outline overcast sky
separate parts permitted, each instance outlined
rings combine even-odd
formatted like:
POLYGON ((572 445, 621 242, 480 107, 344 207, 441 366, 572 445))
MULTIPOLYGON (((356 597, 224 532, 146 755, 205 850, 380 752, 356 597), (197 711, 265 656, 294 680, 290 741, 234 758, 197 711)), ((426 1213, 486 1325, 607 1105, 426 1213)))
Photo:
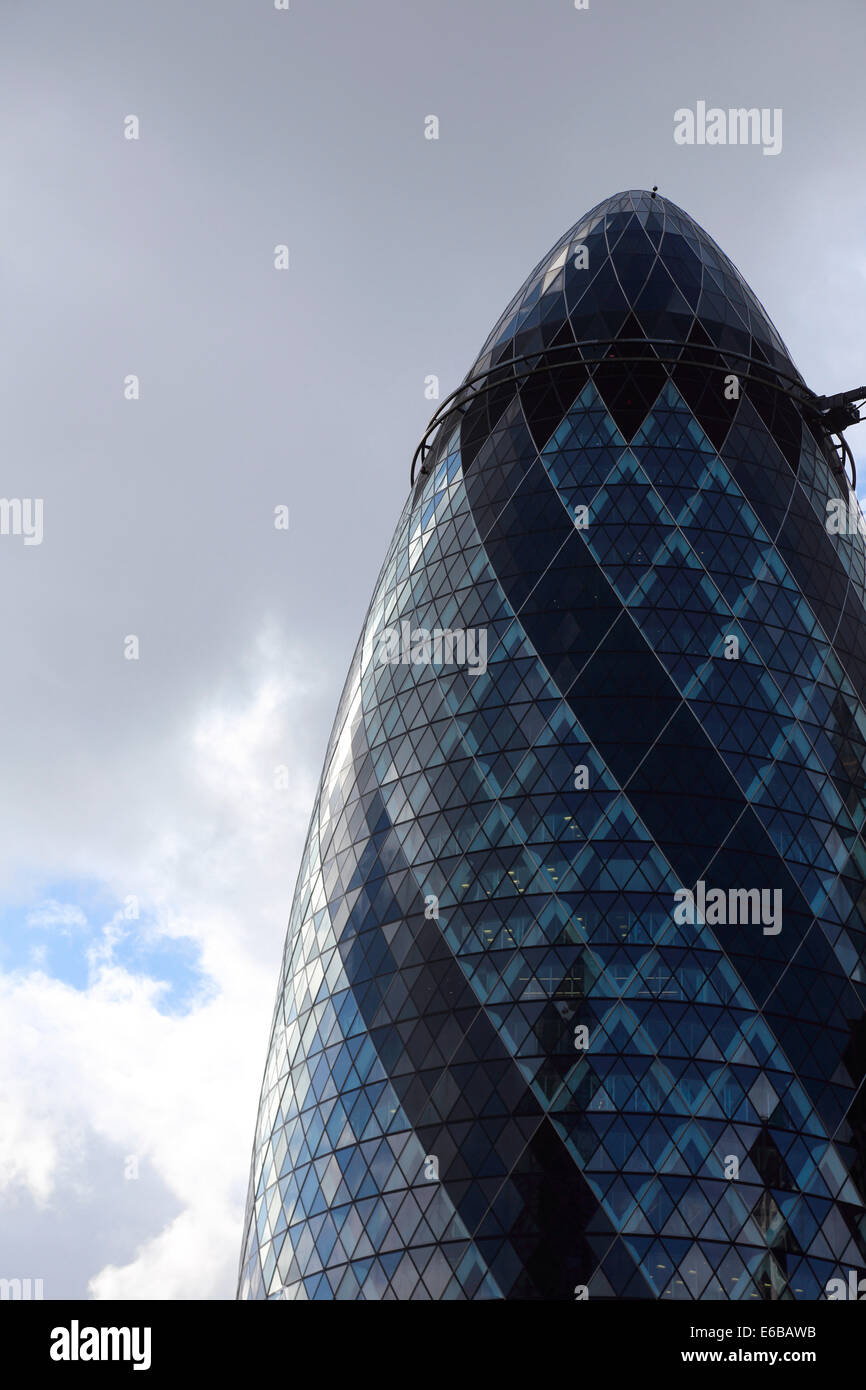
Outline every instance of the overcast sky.
MULTIPOLYGON (((443 396, 458 384, 504 306, 546 249, 593 204, 619 190, 656 185, 708 229, 752 284, 813 390, 830 393, 866 383, 866 193, 860 173, 866 123, 864 0, 591 1, 585 12, 568 0, 293 0, 285 13, 270 0, 2 0, 0 7, 0 425, 3 497, 44 499, 42 544, 0 534, 3 747, 0 856, 0 1278, 43 1278, 45 1297, 233 1297, 253 1127, 286 920, 328 731, 370 593, 407 489, 410 459, 435 403, 424 398, 424 378, 437 374, 443 396), (696 106, 782 108, 783 149, 676 145, 673 112, 696 106), (276 506, 290 507, 289 531, 274 529, 276 506), (140 378, 140 400, 123 398, 128 375, 140 378), (289 246, 289 270, 273 268, 278 244, 289 246), (424 139, 427 116, 439 117, 439 140, 424 139), (138 117, 140 139, 124 138, 128 116, 138 117), (127 637, 139 638, 139 660, 125 659, 127 637)), ((866 427, 848 435, 866 477, 866 427)))

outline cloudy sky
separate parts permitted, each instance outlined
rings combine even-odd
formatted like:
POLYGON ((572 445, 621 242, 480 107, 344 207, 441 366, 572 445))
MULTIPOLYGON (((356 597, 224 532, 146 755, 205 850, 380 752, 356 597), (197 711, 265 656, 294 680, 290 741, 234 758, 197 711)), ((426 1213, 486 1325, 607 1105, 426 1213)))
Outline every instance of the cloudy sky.
MULTIPOLYGON (((45 1297, 231 1298, 234 1294, 249 1155, 286 919, 330 722, 378 568, 407 489, 410 458, 432 409, 423 381, 436 373, 443 396, 457 385, 506 302, 549 246, 595 202, 621 189, 657 186, 704 224, 755 288, 812 388, 826 393, 866 383, 866 193, 860 171, 866 115, 862 70, 866 17, 862 0, 590 1, 586 11, 565 0, 293 0, 287 13, 268 0, 3 0, 0 9, 0 305, 2 496, 43 499, 43 543, 0 534, 3 755, 0 814, 0 1277, 43 1278, 45 1297), (697 104, 782 108, 783 150, 676 145, 673 112, 697 104), (274 246, 289 246, 289 270, 274 269, 274 246), (439 140, 424 139, 427 116, 439 117, 439 140), (277 506, 289 507, 289 530, 274 528, 277 506), (139 378, 139 400, 124 399, 129 376, 139 378)), ((866 428, 848 435, 866 478, 866 428)))

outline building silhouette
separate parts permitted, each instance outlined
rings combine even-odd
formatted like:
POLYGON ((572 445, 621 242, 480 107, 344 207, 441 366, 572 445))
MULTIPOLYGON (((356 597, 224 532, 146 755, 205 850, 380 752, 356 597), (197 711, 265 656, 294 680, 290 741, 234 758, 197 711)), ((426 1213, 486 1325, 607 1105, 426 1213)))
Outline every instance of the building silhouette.
POLYGON ((495 326, 460 391, 442 406, 413 466, 413 481, 369 608, 338 710, 291 911, 255 1138, 239 1288, 240 1298, 548 1299, 813 1299, 866 1265, 866 1029, 864 1025, 866 550, 856 526, 828 528, 828 503, 852 495, 821 412, 760 303, 723 252, 689 216, 660 195, 628 191, 596 206, 541 260, 495 326))

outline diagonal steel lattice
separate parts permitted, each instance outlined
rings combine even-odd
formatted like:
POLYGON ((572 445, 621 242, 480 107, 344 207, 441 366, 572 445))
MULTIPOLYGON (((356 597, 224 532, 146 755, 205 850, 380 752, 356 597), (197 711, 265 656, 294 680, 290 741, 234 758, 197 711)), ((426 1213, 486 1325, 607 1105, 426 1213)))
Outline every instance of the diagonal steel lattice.
POLYGON ((757 298, 706 232, 667 199, 629 191, 594 207, 540 262, 503 314, 462 385, 440 408, 412 463, 412 485, 371 601, 334 724, 288 925, 254 1144, 238 1296, 277 1299, 815 1299, 831 1280, 866 1268, 866 976, 864 972, 866 768, 866 547, 858 529, 828 530, 827 502, 857 507, 818 407, 757 298), (675 921, 675 893, 703 881, 724 892, 756 888, 780 894, 785 913, 777 936, 754 924, 675 921), (486 660, 384 659, 384 638, 406 632, 484 632, 486 660))

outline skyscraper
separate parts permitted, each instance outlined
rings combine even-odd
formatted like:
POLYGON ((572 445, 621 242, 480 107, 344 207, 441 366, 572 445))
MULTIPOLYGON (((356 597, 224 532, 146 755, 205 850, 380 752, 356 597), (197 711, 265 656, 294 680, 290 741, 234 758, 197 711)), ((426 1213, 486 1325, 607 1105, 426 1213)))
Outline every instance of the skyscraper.
POLYGON ((709 235, 671 202, 642 191, 610 197, 567 232, 530 275, 494 328, 458 394, 443 403, 414 462, 412 486, 378 581, 336 716, 290 917, 255 1139, 240 1282, 240 1297, 454 1299, 813 1299, 866 1263, 866 1028, 864 1024, 866 551, 829 423, 756 297, 709 235))

